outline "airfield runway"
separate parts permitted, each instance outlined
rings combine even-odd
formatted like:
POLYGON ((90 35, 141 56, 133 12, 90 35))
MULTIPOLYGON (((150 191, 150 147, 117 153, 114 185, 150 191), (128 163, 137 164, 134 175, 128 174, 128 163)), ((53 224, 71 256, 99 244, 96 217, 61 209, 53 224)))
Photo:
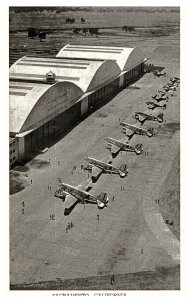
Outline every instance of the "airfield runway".
MULTIPOLYGON (((167 77, 154 78, 153 73, 147 73, 135 83, 118 93, 112 100, 89 116, 78 125, 44 154, 38 156, 29 163, 28 178, 29 186, 20 192, 10 196, 10 284, 31 283, 59 278, 64 279, 113 274, 123 274, 143 271, 154 270, 158 267, 167 267, 179 265, 179 241, 167 226, 162 217, 159 206, 155 201, 160 195, 161 189, 179 152, 179 113, 180 99, 179 86, 175 95, 169 99, 164 115, 165 122, 159 125, 159 123, 146 121, 143 127, 154 127, 157 135, 151 138, 136 135, 130 140, 130 144, 142 143, 144 150, 149 155, 137 155, 133 153, 122 153, 115 158, 113 163, 116 167, 127 162, 129 173, 127 177, 121 178, 117 175, 102 174, 90 192, 96 195, 102 192, 107 192, 109 197, 108 206, 102 210, 98 210, 97 206, 89 204, 85 205, 78 204, 69 216, 64 216, 64 201, 53 196, 57 186, 59 177, 63 182, 73 185, 78 185, 88 177, 88 172, 81 169, 81 165, 86 165, 84 158, 88 156, 100 159, 109 154, 104 140, 107 136, 118 139, 124 137, 119 121, 135 123, 132 114, 136 111, 149 111, 145 103, 151 100, 151 96, 174 76, 179 77, 179 56, 174 56, 169 60, 174 50, 168 48, 160 51, 160 66, 166 66, 167 77), (66 232, 67 224, 72 221, 75 226, 66 232), (55 220, 50 220, 51 213, 55 216, 55 220), (73 172, 73 166, 78 167, 73 172)), ((151 63, 159 64, 155 59, 158 55, 154 53, 151 63)))

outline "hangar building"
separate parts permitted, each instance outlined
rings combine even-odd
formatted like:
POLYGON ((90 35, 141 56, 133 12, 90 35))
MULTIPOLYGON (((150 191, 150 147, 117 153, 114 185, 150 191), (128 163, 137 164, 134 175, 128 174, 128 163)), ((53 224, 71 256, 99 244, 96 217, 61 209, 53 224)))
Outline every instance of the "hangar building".
POLYGON ((10 128, 9 128, 11 140, 14 139, 16 147, 16 155, 14 160, 10 157, 10 164, 13 164, 17 159, 20 160, 34 152, 37 148, 47 145, 73 124, 79 121, 82 116, 107 99, 125 85, 129 83, 143 72, 143 66, 145 59, 144 55, 140 49, 136 48, 122 48, 79 46, 72 46, 68 45, 60 50, 56 58, 24 56, 13 64, 10 68, 10 87, 9 91, 10 103, 10 128))
POLYGON ((65 46, 58 52, 57 57, 73 58, 82 59, 96 59, 115 60, 121 70, 120 83, 121 88, 127 82, 139 75, 142 70, 143 66, 143 62, 146 62, 145 56, 142 50, 138 47, 133 48, 117 47, 95 46, 73 45, 68 45, 65 46))

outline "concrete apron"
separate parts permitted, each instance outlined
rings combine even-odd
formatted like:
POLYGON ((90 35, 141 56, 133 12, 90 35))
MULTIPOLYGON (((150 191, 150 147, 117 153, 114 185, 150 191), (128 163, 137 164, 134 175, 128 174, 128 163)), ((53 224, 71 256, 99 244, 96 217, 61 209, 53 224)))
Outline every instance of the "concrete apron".
POLYGON ((160 211, 159 205, 156 205, 155 200, 159 198, 161 189, 171 168, 174 159, 176 155, 179 150, 179 146, 180 132, 176 131, 168 144, 165 149, 165 164, 154 170, 152 175, 148 181, 148 188, 143 191, 143 213, 148 226, 151 231, 157 239, 161 247, 164 248, 171 257, 175 264, 180 263, 180 243, 179 241, 165 223, 160 211), (150 194, 151 189, 153 191, 151 195, 150 194))

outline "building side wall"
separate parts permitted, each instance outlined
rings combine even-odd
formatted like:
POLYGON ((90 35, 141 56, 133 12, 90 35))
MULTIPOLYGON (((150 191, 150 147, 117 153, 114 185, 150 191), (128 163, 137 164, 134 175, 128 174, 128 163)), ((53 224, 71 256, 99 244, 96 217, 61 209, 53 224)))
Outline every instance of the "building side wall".
POLYGON ((87 91, 91 91, 96 89, 105 82, 106 82, 110 80, 111 82, 112 78, 117 78, 121 72, 120 68, 119 67, 116 62, 106 61, 105 61, 95 74, 87 90, 87 91))
POLYGON ((131 82, 137 79, 143 72, 143 66, 142 68, 143 63, 142 63, 138 65, 134 68, 124 74, 124 86, 126 86, 130 84, 131 84, 131 82))
POLYGON ((81 103, 78 102, 67 110, 63 112, 51 120, 39 127, 24 137, 24 146, 25 156, 30 156, 32 152, 38 151, 39 147, 44 147, 48 145, 48 143, 53 142, 59 135, 68 130, 71 126, 73 124, 79 120, 81 115, 81 103))
POLYGON ((82 91, 76 86, 72 83, 68 82, 64 84, 61 82, 53 86, 42 95, 27 117, 22 126, 21 131, 22 132, 33 129, 36 127, 39 127, 46 123, 54 117, 55 117, 61 112, 66 110, 70 107, 75 104, 78 99, 83 95, 82 91))
POLYGON ((117 78, 105 86, 104 86, 97 90, 95 92, 88 96, 88 110, 90 111, 95 107, 99 105, 115 93, 119 88, 119 78, 117 78))
POLYGON ((88 109, 88 97, 86 97, 82 99, 81 104, 81 114, 82 116, 87 113, 88 109))
POLYGON ((18 158, 19 160, 23 158, 25 154, 25 149, 24 145, 25 147, 24 141, 24 137, 19 137, 18 139, 17 137, 18 145, 18 158))
POLYGON ((10 166, 14 165, 18 159, 18 145, 16 137, 15 139, 14 139, 9 143, 10 159, 10 166))

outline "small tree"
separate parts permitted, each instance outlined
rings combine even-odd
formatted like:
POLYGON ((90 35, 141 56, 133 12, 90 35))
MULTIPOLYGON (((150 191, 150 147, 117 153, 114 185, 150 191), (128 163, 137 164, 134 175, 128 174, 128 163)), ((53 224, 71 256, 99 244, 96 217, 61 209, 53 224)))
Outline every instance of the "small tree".
POLYGON ((85 23, 85 19, 83 18, 81 18, 81 23, 84 24, 85 23))
POLYGON ((98 35, 98 28, 90 28, 89 30, 90 34, 91 34, 94 35, 92 34, 98 35))
POLYGON ((126 25, 122 27, 122 30, 127 32, 128 28, 126 25))
POLYGON ((85 27, 82 32, 86 35, 86 34, 88 31, 87 27, 86 29, 85 27))
POLYGON ((28 28, 28 37, 31 37, 33 39, 35 37, 37 37, 37 33, 38 34, 36 29, 34 28, 28 28))
POLYGON ((73 28, 73 32, 76 34, 79 34, 80 30, 79 28, 75 28, 74 30, 73 28))
POLYGON ((40 39, 40 43, 42 39, 46 39, 46 32, 39 32, 38 37, 40 39))

